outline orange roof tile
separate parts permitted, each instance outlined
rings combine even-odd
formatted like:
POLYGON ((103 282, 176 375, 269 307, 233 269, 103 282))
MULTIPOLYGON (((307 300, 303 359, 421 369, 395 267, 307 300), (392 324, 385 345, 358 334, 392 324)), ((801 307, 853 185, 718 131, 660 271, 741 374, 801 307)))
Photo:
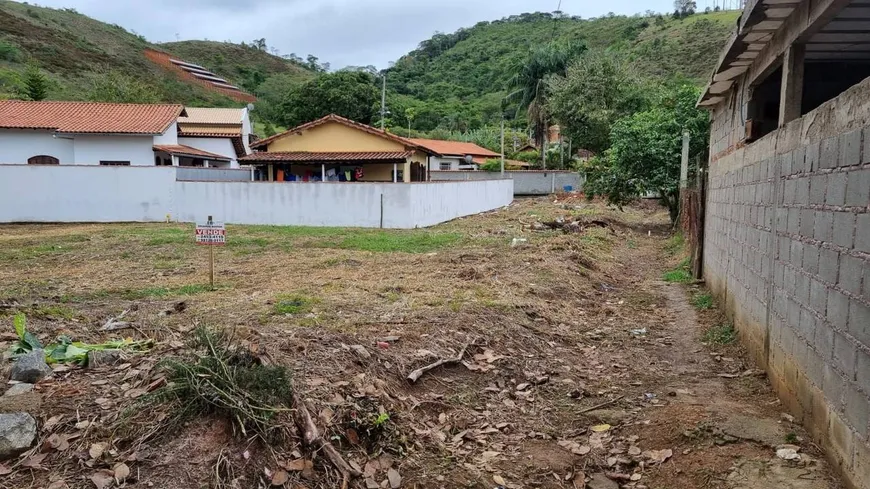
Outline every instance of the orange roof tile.
POLYGON ((240 162, 294 162, 301 163, 355 161, 403 161, 414 152, 409 151, 379 152, 314 152, 300 151, 298 152, 260 152, 249 155, 239 159, 240 162))
POLYGON ((297 133, 322 125, 328 122, 334 122, 372 134, 400 143, 412 148, 420 149, 427 152, 432 152, 422 146, 415 143, 408 139, 400 137, 382 130, 360 123, 351 120, 334 114, 331 114, 319 119, 309 122, 272 136, 258 141, 252 145, 252 148, 261 148, 267 145, 271 142, 286 135, 297 133))
POLYGON ((467 155, 489 157, 499 157, 500 154, 489 150, 473 143, 443 140, 425 139, 414 138, 409 140, 442 156, 453 155, 462 156, 467 155))
POLYGON ((153 145, 153 151, 162 151, 173 155, 184 156, 214 160, 228 161, 232 159, 229 157, 205 151, 185 145, 153 145))
POLYGON ((157 104, 131 104, 49 101, 36 102, 8 100, 0 102, 0 128, 15 129, 43 129, 66 133, 156 134, 162 134, 184 111, 183 105, 157 104))

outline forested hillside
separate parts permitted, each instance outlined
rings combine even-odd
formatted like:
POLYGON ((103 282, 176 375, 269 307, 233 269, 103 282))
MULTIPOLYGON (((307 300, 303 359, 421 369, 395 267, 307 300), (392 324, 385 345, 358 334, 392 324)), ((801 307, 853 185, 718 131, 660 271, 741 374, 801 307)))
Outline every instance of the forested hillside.
MULTIPOLYGON (((625 16, 610 16, 594 19, 558 16, 546 13, 523 14, 491 22, 483 22, 451 34, 438 34, 420 43, 419 47, 397 61, 388 72, 389 87, 397 93, 395 103, 403 107, 415 107, 414 127, 425 130, 441 127, 460 129, 479 127, 497 118, 508 81, 514 73, 516 64, 524 60, 531 48, 554 40, 583 42, 591 49, 607 49, 623 53, 635 67, 640 75, 656 78, 686 77, 699 85, 710 72, 737 19, 738 11, 699 13, 676 20, 669 15, 625 16)), ((394 119, 401 119, 402 110, 393 110, 394 119)))
POLYGON ((143 37, 120 26, 107 24, 78 13, 72 9, 51 9, 4 0, 0 0, 0 98, 19 96, 22 75, 28 66, 35 67, 45 75, 48 99, 120 101, 125 102, 172 102, 204 106, 230 106, 239 104, 194 84, 185 83, 148 61, 143 55, 143 50, 148 47, 164 50, 190 61, 202 64, 249 91, 255 91, 272 76, 297 82, 313 75, 313 71, 295 61, 275 56, 256 46, 203 41, 193 41, 165 44, 152 44, 143 37))

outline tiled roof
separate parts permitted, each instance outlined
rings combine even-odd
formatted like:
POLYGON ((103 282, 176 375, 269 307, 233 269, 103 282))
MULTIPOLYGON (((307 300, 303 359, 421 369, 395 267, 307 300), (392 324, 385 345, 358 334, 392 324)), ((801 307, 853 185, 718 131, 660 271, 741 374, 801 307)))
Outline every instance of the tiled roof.
POLYGON ((0 128, 15 129, 44 129, 67 133, 157 134, 162 134, 184 111, 183 105, 155 104, 131 104, 43 101, 38 102, 9 100, 0 102, 0 128))
POLYGON ((205 151, 185 145, 154 145, 152 150, 165 152, 172 155, 193 157, 214 160, 228 161, 232 159, 229 157, 205 151))
POLYGON ((442 140, 426 139, 416 139, 409 139, 418 145, 442 156, 453 155, 463 156, 466 155, 490 157, 495 157, 500 156, 500 154, 479 146, 474 143, 442 140))
POLYGON ((187 116, 178 118, 179 124, 212 124, 241 125, 244 113, 244 109, 230 108, 204 108, 186 107, 187 116))
POLYGON ((403 161, 413 153, 409 151, 397 151, 395 152, 258 152, 239 159, 240 162, 329 162, 352 161, 403 161))
POLYGON ((334 122, 397 142, 401 143, 410 148, 420 149, 427 152, 432 152, 410 140, 367 125, 359 123, 343 117, 333 114, 331 114, 319 119, 306 123, 270 137, 258 141, 251 147, 256 148, 260 148, 264 147, 273 141, 288 134, 301 133, 301 132, 324 124, 330 122, 334 122))

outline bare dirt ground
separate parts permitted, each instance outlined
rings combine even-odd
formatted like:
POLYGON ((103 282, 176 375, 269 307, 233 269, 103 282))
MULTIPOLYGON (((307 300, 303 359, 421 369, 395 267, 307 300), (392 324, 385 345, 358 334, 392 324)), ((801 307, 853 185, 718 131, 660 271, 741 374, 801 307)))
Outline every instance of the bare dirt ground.
POLYGON ((274 482, 293 488, 341 487, 341 480, 322 452, 312 452, 297 441, 272 445, 236 432, 231 420, 205 415, 175 430, 145 433, 166 414, 141 402, 166 381, 159 361, 188 353, 187 341, 198 324, 232 331, 237 342, 258 357, 289 368, 295 391, 307 400, 316 422, 347 461, 364 473, 348 487, 469 488, 622 488, 834 489, 840 487, 816 447, 784 416, 763 375, 748 363, 724 321, 701 288, 663 281, 664 273, 680 266, 679 244, 671 238, 666 212, 652 206, 617 211, 569 197, 518 200, 506 209, 414 232, 230 226, 228 247, 218 250, 218 288, 206 288, 206 253, 192 244, 192 227, 178 224, 54 225, 0 225, 0 338, 4 351, 14 340, 12 314, 27 313, 28 327, 45 343, 61 334, 92 343, 123 337, 158 341, 152 352, 129 355, 118 364, 100 367, 60 366, 30 394, 0 398, 0 412, 29 411, 39 421, 39 446, 0 467, 0 487, 88 488, 99 487, 269 487, 274 482), (410 372, 440 359, 455 357, 465 348, 462 361, 427 372, 414 385, 405 378, 410 372), (590 224, 567 234, 535 224, 561 217, 590 224), (783 461, 775 452, 783 443, 800 446, 800 460, 783 461), (130 328, 105 332, 100 327, 123 312, 130 328), (119 463, 131 470, 115 481, 119 463))

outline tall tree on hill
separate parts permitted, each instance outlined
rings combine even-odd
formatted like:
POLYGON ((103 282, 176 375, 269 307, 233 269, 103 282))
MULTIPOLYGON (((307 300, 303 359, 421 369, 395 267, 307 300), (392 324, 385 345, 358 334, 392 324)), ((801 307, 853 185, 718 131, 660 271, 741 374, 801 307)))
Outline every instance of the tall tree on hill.
POLYGON ((532 50, 526 60, 516 68, 516 72, 509 82, 509 90, 506 100, 510 103, 516 104, 518 117, 525 110, 528 115, 529 123, 532 127, 535 138, 541 145, 541 161, 546 169, 546 148, 549 117, 547 104, 548 94, 547 80, 554 75, 564 75, 572 59, 586 50, 585 44, 567 44, 554 42, 532 50))
POLYGON ((20 95, 27 100, 36 101, 40 101, 47 98, 49 86, 49 81, 45 74, 39 68, 35 62, 30 62, 22 76, 21 83, 21 91, 20 95))

